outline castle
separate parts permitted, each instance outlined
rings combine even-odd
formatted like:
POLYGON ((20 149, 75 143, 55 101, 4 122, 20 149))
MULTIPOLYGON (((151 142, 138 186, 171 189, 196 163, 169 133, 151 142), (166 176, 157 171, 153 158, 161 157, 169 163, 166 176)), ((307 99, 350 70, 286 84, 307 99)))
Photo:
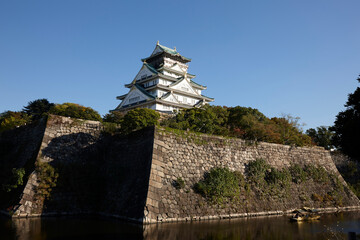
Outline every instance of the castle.
POLYGON ((140 70, 132 82, 124 86, 130 89, 128 93, 117 97, 121 102, 114 111, 127 111, 131 109, 139 107, 152 109, 157 111, 170 113, 182 109, 199 107, 215 100, 200 93, 207 88, 207 87, 194 82, 195 75, 188 73, 188 63, 192 60, 181 55, 177 52, 176 48, 172 49, 161 45, 157 42, 156 46, 152 53, 149 57, 142 59, 143 64, 140 70))

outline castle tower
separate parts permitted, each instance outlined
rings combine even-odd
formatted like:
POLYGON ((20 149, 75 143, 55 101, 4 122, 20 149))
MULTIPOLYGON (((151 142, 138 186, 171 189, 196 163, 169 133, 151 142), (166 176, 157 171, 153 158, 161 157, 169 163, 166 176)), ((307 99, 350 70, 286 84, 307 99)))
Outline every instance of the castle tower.
POLYGON ((155 48, 150 56, 141 60, 143 64, 140 70, 132 82, 124 86, 130 89, 128 93, 116 98, 122 101, 114 111, 127 111, 134 108, 140 107, 153 109, 162 112, 171 112, 186 108, 198 107, 215 100, 200 93, 207 88, 191 80, 196 76, 187 72, 188 68, 188 63, 192 60, 181 55, 177 52, 176 48, 173 49, 160 45, 158 41, 155 48))

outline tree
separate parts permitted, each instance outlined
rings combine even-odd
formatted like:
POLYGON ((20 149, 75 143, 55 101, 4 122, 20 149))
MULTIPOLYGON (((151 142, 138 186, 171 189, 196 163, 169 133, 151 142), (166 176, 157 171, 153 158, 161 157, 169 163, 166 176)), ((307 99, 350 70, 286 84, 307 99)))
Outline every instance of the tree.
POLYGON ((0 132, 3 131, 12 129, 20 126, 25 125, 30 122, 31 122, 30 117, 29 115, 23 112, 19 112, 7 111, 5 112, 0 114, 0 132))
POLYGON ((276 128, 276 130, 280 135, 280 142, 281 144, 290 145, 303 146, 307 145, 311 145, 311 138, 303 133, 302 130, 301 125, 299 122, 300 118, 298 117, 293 117, 290 115, 286 115, 278 119, 277 117, 271 118, 271 121, 275 124, 276 128))
POLYGON ((125 115, 121 124, 121 131, 122 133, 127 134, 133 131, 139 130, 145 127, 152 126, 156 125, 157 124, 160 117, 160 114, 154 110, 150 109, 142 108, 137 108, 131 110, 125 115))
POLYGON ((205 105, 200 108, 183 109, 173 118, 163 121, 162 125, 164 125, 173 128, 185 130, 190 130, 196 132, 200 132, 209 134, 228 135, 228 126, 227 128, 228 113, 226 108, 218 106, 205 105))
MULTIPOLYGON (((358 86, 354 93, 348 94, 348 100, 344 106, 346 107, 346 110, 339 112, 336 118, 334 126, 330 129, 335 132, 333 139, 334 145, 340 150, 346 154, 360 161, 360 146, 359 142, 360 130, 360 89, 358 86)), ((360 75, 357 79, 360 83, 360 75)))
POLYGON ((57 104, 52 108, 51 109, 49 113, 53 114, 67 117, 78 118, 87 120, 102 121, 102 119, 98 112, 93 109, 89 107, 85 107, 81 105, 73 103, 64 103, 62 104, 57 104))
POLYGON ((45 114, 49 112, 50 110, 54 105, 54 103, 50 103, 47 99, 39 99, 37 100, 36 100, 28 102, 28 105, 23 108, 23 112, 24 112, 29 115, 35 120, 40 118, 45 114))
POLYGON ((107 114, 103 117, 103 121, 106 122, 121 124, 124 118, 124 116, 125 114, 121 112, 117 111, 113 111, 107 114))
POLYGON ((330 127, 322 126, 320 126, 315 129, 311 128, 306 131, 306 134, 311 137, 313 141, 316 145, 321 146, 328 150, 332 149, 333 148, 332 139, 334 134, 330 129, 330 127))

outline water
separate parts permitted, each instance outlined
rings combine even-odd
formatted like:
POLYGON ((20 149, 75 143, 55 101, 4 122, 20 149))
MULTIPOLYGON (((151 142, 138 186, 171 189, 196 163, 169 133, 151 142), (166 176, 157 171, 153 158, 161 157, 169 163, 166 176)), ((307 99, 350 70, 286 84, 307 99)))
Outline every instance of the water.
POLYGON ((125 223, 115 219, 80 217, 47 218, 41 219, 16 219, 12 220, 8 219, 0 218, 0 239, 5 240, 9 239, 28 240, 71 239, 140 239, 152 240, 185 239, 198 239, 205 240, 262 239, 266 240, 281 239, 348 239, 348 232, 355 232, 360 235, 360 212, 345 212, 341 213, 327 214, 323 215, 320 221, 312 222, 298 223, 290 222, 288 217, 283 216, 242 219, 223 220, 181 223, 167 223, 142 226, 134 224, 125 223))

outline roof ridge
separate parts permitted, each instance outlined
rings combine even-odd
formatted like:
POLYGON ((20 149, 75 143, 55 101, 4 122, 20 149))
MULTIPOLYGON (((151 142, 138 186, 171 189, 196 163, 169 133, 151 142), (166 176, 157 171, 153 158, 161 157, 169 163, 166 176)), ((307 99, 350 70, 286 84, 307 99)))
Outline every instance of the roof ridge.
POLYGON ((150 94, 141 86, 139 85, 141 84, 136 83, 133 85, 137 88, 143 93, 149 97, 155 99, 155 97, 150 94))

